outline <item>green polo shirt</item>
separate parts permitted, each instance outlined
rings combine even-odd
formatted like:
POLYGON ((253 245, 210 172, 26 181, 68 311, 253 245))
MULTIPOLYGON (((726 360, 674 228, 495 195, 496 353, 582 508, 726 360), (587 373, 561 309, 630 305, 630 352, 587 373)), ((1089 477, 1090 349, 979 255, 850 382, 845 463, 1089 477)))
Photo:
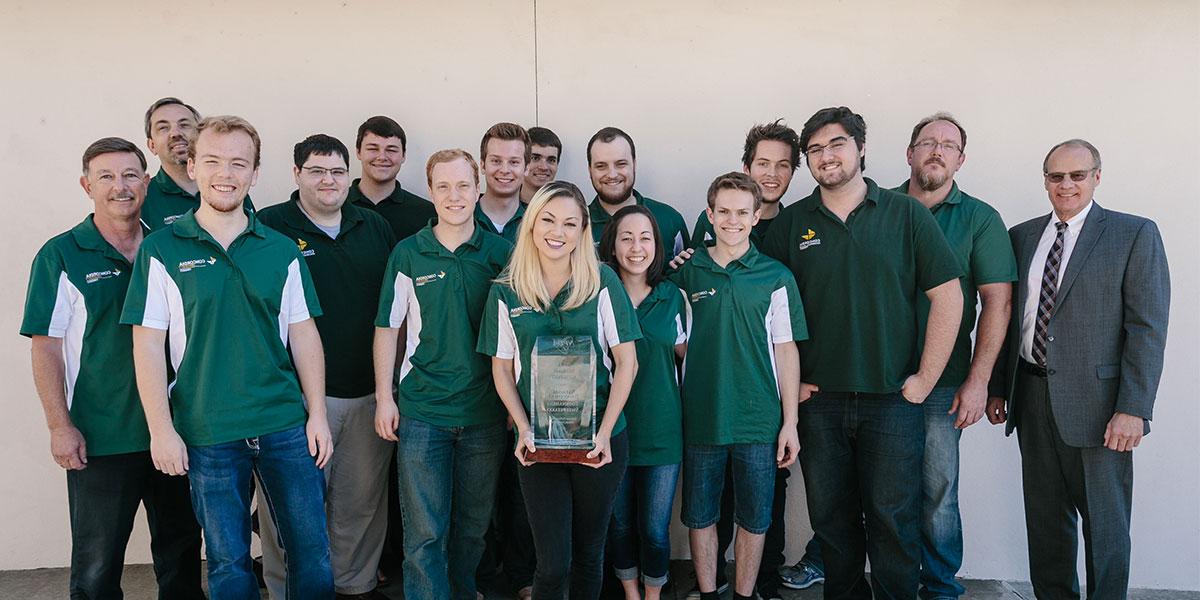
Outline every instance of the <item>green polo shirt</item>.
POLYGON ((60 338, 63 342, 67 407, 74 425, 84 436, 90 457, 149 450, 149 434, 137 391, 132 359, 132 331, 119 325, 120 314, 130 280, 131 264, 103 238, 90 215, 72 229, 49 240, 35 256, 31 271, 20 335, 60 338))
POLYGON ((685 441, 689 444, 718 445, 776 442, 782 421, 781 400, 776 378, 774 344, 808 339, 808 330, 800 295, 793 277, 782 264, 762 254, 752 245, 744 255, 722 267, 718 266, 707 251, 699 251, 670 277, 688 297, 692 319, 682 387, 685 441))
MULTIPOLYGON (((991 206, 963 192, 953 182, 951 190, 945 199, 933 207, 931 212, 953 251, 963 274, 959 279, 964 294, 963 315, 950 359, 937 385, 957 387, 965 381, 970 369, 973 346, 971 335, 976 323, 979 285, 1017 281, 1016 261, 1006 227, 998 212, 991 206)), ((927 296, 918 293, 918 348, 923 348, 930 304, 927 296)), ((909 180, 892 190, 907 194, 909 180)))
POLYGON ((452 252, 440 243, 429 225, 396 246, 389 258, 377 307, 375 326, 398 328, 407 320, 407 341, 399 376, 398 406, 402 415, 440 427, 458 427, 503 421, 506 412, 495 390, 489 358, 474 351, 480 333, 484 307, 491 284, 507 264, 512 247, 508 241, 476 227, 471 237, 452 252))
MULTIPOLYGON (((200 199, 198 194, 193 195, 180 188, 164 169, 160 168, 159 172, 150 180, 141 213, 142 223, 152 231, 166 227, 188 212, 199 208, 200 199)), ((254 206, 248 194, 243 203, 243 208, 254 212, 254 206)))
POLYGON ((289 237, 304 256, 316 290, 326 310, 321 316, 315 318, 325 352, 326 395, 341 398, 357 398, 374 393, 373 353, 374 313, 376 309, 388 255, 394 245, 394 233, 383 217, 347 202, 342 205, 340 230, 335 240, 315 225, 300 208, 298 191, 293 191, 290 201, 265 208, 257 214, 260 222, 289 237))
POLYGON ((486 215, 482 209, 481 203, 477 203, 474 213, 476 223, 486 231, 501 237, 513 244, 515 244, 519 231, 520 226, 526 211, 527 207, 526 203, 518 202, 517 210, 507 223, 503 225, 503 230, 498 230, 490 218, 486 215))
POLYGON ((676 366, 675 346, 687 342, 688 312, 685 296, 674 283, 664 280, 655 286, 636 308, 636 314, 643 337, 635 342, 638 361, 638 372, 624 410, 629 423, 630 465, 647 466, 679 463, 682 457, 683 429, 680 391, 676 366))
MULTIPOLYGON (((483 314, 483 320, 476 351, 490 356, 513 360, 518 389, 528 414, 531 400, 528 368, 537 337, 546 335, 591 336, 597 360, 596 401, 597 426, 602 419, 607 402, 613 364, 608 349, 619 344, 639 340, 642 336, 635 312, 620 280, 611 268, 602 264, 600 268, 600 289, 597 295, 584 304, 569 311, 558 309, 567 298, 568 288, 564 287, 544 313, 522 303, 512 287, 498 283, 492 285, 483 314)), ((611 435, 615 436, 625 429, 625 417, 621 414, 611 435)))
POLYGON ((900 390, 906 377, 915 372, 919 364, 917 297, 924 292, 961 275, 957 260, 929 211, 912 197, 881 188, 868 178, 866 199, 843 222, 822 204, 819 186, 811 195, 783 210, 764 240, 762 251, 787 265, 795 277, 805 302, 811 338, 800 345, 802 379, 830 392, 896 393, 900 390))
POLYGON ((251 212, 248 227, 225 250, 189 214, 147 237, 138 253, 120 323, 167 330, 170 362, 177 376, 168 389, 175 427, 186 444, 193 446, 206 446, 273 433, 304 424, 307 412, 287 348, 288 325, 322 314, 308 269, 296 242, 260 223, 251 212))
MULTIPOLYGON (((716 244, 714 229, 707 216, 706 210, 699 213, 694 227, 690 246, 693 248, 712 247, 716 244)), ((752 227, 750 239, 754 245, 760 246, 775 218, 770 219, 760 219, 757 224, 752 227)))
POLYGON ((392 193, 377 204, 373 202, 362 193, 359 187, 361 178, 356 178, 351 184, 346 202, 376 212, 390 224, 396 240, 400 241, 409 237, 427 225, 431 219, 436 218, 436 210, 431 202, 417 195, 403 189, 398 181, 392 193))
MULTIPOLYGON (((636 189, 632 192, 637 205, 646 207, 653 215, 658 226, 664 249, 665 258, 667 262, 690 244, 690 237, 684 220, 680 213, 671 206, 642 195, 636 189)), ((594 241, 598 246, 604 228, 611 220, 611 216, 604 208, 601 201, 597 195, 589 205, 589 210, 594 241)))

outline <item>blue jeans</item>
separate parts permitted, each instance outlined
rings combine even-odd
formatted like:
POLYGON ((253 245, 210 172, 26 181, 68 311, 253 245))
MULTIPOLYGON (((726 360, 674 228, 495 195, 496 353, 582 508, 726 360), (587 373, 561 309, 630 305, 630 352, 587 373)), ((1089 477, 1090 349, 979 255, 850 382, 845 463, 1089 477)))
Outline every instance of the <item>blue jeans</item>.
POLYGON ((637 579, 639 564, 642 571, 642 581, 646 586, 663 587, 668 580, 670 553, 669 527, 676 487, 680 471, 680 463, 653 466, 629 466, 617 489, 612 518, 609 529, 609 545, 616 577, 621 580, 637 579))
POLYGON ((192 503, 205 537, 210 600, 259 598, 259 586, 251 570, 250 547, 251 522, 250 518, 251 478, 253 473, 261 481, 269 509, 260 513, 274 516, 280 544, 286 556, 287 598, 332 598, 334 594, 324 503, 324 477, 309 454, 304 425, 257 437, 209 446, 188 447, 192 503))
POLYGON ((922 532, 922 562, 920 597, 927 599, 957 599, 966 589, 955 580, 955 576, 962 563, 963 553, 962 523, 958 504, 959 452, 960 430, 953 427, 958 414, 948 414, 956 392, 957 387, 936 387, 923 404, 926 428, 923 471, 921 528, 922 532))
POLYGON ((484 535, 487 530, 495 499, 497 482, 508 439, 505 426, 501 422, 463 427, 439 427, 401 415, 397 436, 398 483, 404 534, 404 597, 409 600, 476 600, 475 574, 484 546, 484 535))
POLYGON ((718 523, 727 461, 732 463, 732 482, 734 489, 734 522, 742 529, 751 534, 765 534, 770 525, 776 472, 776 445, 772 443, 753 444, 707 445, 685 444, 683 466, 683 501, 680 521, 690 529, 703 529, 718 523))
POLYGON ((799 407, 800 459, 805 480, 810 518, 825 564, 825 597, 871 599, 873 587, 875 599, 916 598, 920 575, 921 543, 920 525, 922 460, 924 452, 925 421, 922 406, 906 402, 899 393, 881 394, 819 392, 799 407), (872 568, 870 587, 865 580, 864 568, 868 554, 872 568))

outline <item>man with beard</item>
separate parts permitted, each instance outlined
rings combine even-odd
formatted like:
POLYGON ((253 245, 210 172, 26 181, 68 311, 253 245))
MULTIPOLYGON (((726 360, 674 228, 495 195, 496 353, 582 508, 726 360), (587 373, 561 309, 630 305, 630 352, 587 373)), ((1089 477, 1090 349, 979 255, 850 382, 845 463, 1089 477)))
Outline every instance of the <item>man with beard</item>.
POLYGON ((552 130, 542 127, 533 127, 528 129, 528 133, 531 143, 531 158, 527 166, 526 171, 520 193, 522 203, 527 204, 534 194, 543 186, 555 180, 562 154, 562 144, 560 139, 552 130))
POLYGON ((334 452, 325 407, 324 362, 321 340, 313 318, 322 314, 306 263, 296 243, 261 223, 242 203, 257 178, 261 155, 258 133, 244 118, 221 116, 201 120, 189 151, 188 170, 198 185, 202 206, 145 239, 138 253, 120 323, 133 326, 133 352, 138 388, 150 435, 151 456, 156 468, 170 475, 189 474, 193 507, 206 541, 209 591, 214 598, 257 598, 259 585, 250 568, 250 478, 256 474, 270 503, 287 560, 287 598, 328 598, 334 595, 324 501, 325 481, 321 471, 334 452), (168 387, 167 341, 175 379, 168 387))
POLYGON ((810 171, 818 185, 812 194, 783 210, 763 241, 763 252, 787 265, 797 279, 812 337, 800 344, 802 378, 799 414, 800 457, 811 521, 825 561, 825 597, 871 598, 864 571, 868 548, 872 561, 871 585, 877 598, 916 598, 920 571, 920 485, 924 444, 924 415, 920 405, 934 388, 949 358, 962 316, 961 268, 930 212, 913 198, 882 188, 864 176, 866 124, 861 117, 845 107, 821 109, 806 122, 800 136, 810 171), (927 295, 930 305, 922 347, 917 324, 917 295, 927 295))
MULTIPOLYGON (((376 598, 377 570, 383 549, 387 522, 388 470, 394 445, 374 434, 375 405, 372 342, 374 333, 373 318, 388 255, 395 243, 392 227, 379 215, 346 202, 349 187, 348 150, 340 140, 318 133, 295 145, 293 174, 298 188, 288 201, 259 211, 260 221, 294 240, 309 267, 317 293, 324 301, 326 312, 315 320, 325 352, 326 402, 333 443, 339 449, 328 464, 326 482, 326 504, 335 592, 342 598, 376 598)), ((265 582, 272 598, 285 599, 284 559, 272 519, 261 519, 265 582)), ((259 487, 259 506, 269 506, 259 487)))
MULTIPOLYGON (((165 97, 154 102, 147 111, 144 118, 144 127, 147 138, 147 148, 160 160, 160 171, 150 180, 141 212, 141 219, 151 231, 165 227, 184 215, 187 211, 199 208, 200 202, 195 181, 188 175, 187 166, 188 151, 200 117, 195 108, 174 97, 165 97)), ((248 195, 243 205, 250 210, 255 209, 248 195)))
POLYGON ((486 189, 480 196, 475 209, 476 222, 486 230, 515 243, 519 224, 525 213, 525 208, 520 195, 527 165, 531 156, 530 137, 524 128, 513 123, 502 122, 494 125, 485 132, 480 144, 480 159, 485 177, 486 189))
POLYGON ((403 128, 394 120, 385 116, 374 116, 362 123, 358 129, 356 139, 356 153, 361 165, 361 176, 350 184, 347 201, 356 206, 374 211, 383 217, 390 225, 397 241, 403 240, 425 226, 435 215, 432 203, 404 189, 397 180, 398 173, 405 161, 407 139, 403 128))
POLYGON ((171 477, 155 470, 150 451, 150 439, 135 384, 131 330, 118 322, 130 279, 131 266, 145 232, 138 218, 148 182, 145 157, 131 141, 109 137, 94 142, 83 152, 81 185, 94 204, 94 212, 70 230, 51 239, 40 249, 32 265, 21 335, 31 337, 33 376, 49 430, 52 457, 66 472, 72 548, 69 591, 71 598, 120 598, 123 560, 139 505, 144 503, 160 598, 204 599, 200 583, 200 530, 193 515, 187 477, 171 477))
MULTIPOLYGON (((954 580, 963 558, 962 526, 958 503, 959 441, 962 430, 979 421, 984 414, 988 393, 988 382, 1004 339, 1011 308, 1011 283, 1017 279, 1016 264, 1004 223, 995 208, 961 191, 953 178, 965 160, 965 129, 948 113, 938 113, 920 120, 914 128, 906 154, 912 177, 893 190, 913 196, 932 213, 955 254, 964 275, 959 279, 964 299, 962 318, 948 364, 923 406, 926 430, 922 484, 921 535, 921 596, 932 598, 957 598, 966 590, 954 580), (976 295, 982 304, 973 354, 971 332, 976 326, 976 295)), ((925 298, 918 296, 918 333, 922 332, 929 306, 925 298)))
POLYGON ((688 246, 689 238, 685 222, 679 212, 670 206, 644 196, 634 188, 636 175, 636 150, 632 139, 627 133, 615 127, 605 127, 592 136, 587 145, 587 155, 589 175, 597 196, 589 206, 594 242, 598 244, 604 227, 621 207, 633 204, 645 206, 654 216, 659 228, 664 248, 664 260, 668 260, 688 246))

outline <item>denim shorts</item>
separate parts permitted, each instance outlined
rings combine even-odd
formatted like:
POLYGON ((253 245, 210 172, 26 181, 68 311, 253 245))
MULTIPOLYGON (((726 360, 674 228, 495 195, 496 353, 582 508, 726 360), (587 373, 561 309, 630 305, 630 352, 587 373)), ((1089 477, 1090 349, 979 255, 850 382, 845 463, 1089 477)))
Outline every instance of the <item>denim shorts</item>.
POLYGON ((706 445, 685 445, 683 462, 683 496, 681 518, 683 525, 691 529, 702 529, 718 523, 727 462, 731 461, 732 481, 734 488, 734 522, 742 529, 751 534, 764 534, 770 526, 776 467, 776 445, 772 443, 754 444, 706 445))

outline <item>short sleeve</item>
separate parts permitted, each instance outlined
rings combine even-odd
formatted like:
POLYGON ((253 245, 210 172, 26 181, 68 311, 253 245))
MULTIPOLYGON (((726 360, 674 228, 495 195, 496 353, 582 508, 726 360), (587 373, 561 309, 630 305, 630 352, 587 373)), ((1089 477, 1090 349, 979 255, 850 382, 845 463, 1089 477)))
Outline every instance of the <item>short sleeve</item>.
POLYGON ((73 286, 69 280, 60 254, 47 244, 39 251, 32 264, 20 334, 29 337, 37 335, 61 338, 65 336, 72 317, 73 286))
POLYGON ((399 328, 403 323, 406 317, 410 300, 414 292, 414 287, 411 277, 404 273, 401 266, 404 261, 401 247, 396 247, 391 254, 384 273, 375 325, 379 327, 390 328, 399 328))
POLYGON ((915 200, 910 199, 909 211, 911 220, 917 283, 921 291, 927 291, 963 275, 961 268, 945 236, 931 213, 915 200))
POLYGON ((809 338, 802 302, 795 281, 789 272, 780 278, 780 285, 772 292, 769 312, 771 343, 783 343, 793 341, 803 341, 809 338))
POLYGON ((619 344, 642 339, 642 334, 635 310, 624 288, 616 274, 608 266, 601 266, 601 286, 597 303, 599 332, 603 337, 607 347, 613 347, 619 344))
POLYGON ((977 285, 1012 282, 1017 280, 1017 267, 1014 252, 1005 226, 999 214, 993 210, 983 210, 981 221, 975 231, 969 265, 973 282, 977 285))
POLYGON ((136 258, 120 319, 120 324, 142 326, 154 329, 167 330, 171 321, 169 286, 171 282, 163 264, 152 246, 143 242, 136 258))
POLYGON ((288 266, 288 273, 280 309, 285 314, 281 316, 283 321, 289 324, 297 323, 322 314, 314 284, 306 263, 301 257, 297 256, 288 266))
POLYGON ((678 309, 675 320, 677 333, 675 344, 679 345, 687 342, 691 329, 691 313, 690 304, 687 300, 686 293, 678 289, 678 296, 676 300, 678 303, 678 309))
POLYGON ((489 295, 484 307, 476 349, 478 353, 503 359, 510 360, 516 356, 517 344, 515 333, 510 318, 509 308, 504 298, 503 289, 503 284, 494 283, 489 291, 489 295))
POLYGON ((698 249, 706 247, 705 233, 706 233, 707 216, 705 211, 701 211, 696 220, 692 235, 690 247, 698 249))

